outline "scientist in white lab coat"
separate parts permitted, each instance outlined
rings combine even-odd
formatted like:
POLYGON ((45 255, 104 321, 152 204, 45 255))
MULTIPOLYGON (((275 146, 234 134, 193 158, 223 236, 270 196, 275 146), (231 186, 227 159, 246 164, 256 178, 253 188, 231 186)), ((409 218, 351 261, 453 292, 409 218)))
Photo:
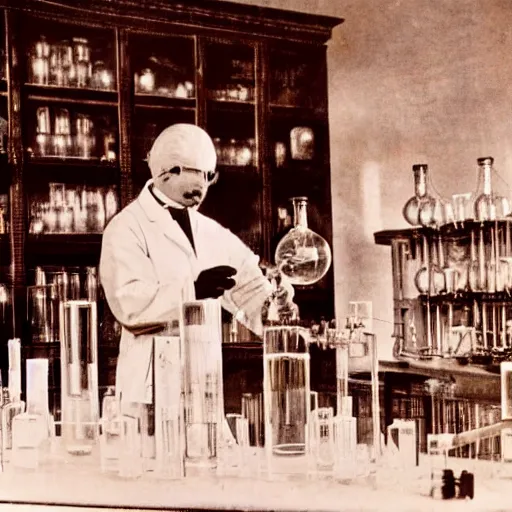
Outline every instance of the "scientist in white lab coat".
MULTIPOLYGON (((100 279, 111 311, 122 326, 122 330, 116 377, 116 390, 124 403, 150 404, 152 399, 152 337, 171 325, 177 332, 180 300, 220 298, 223 307, 243 321, 253 332, 262 333, 261 308, 273 290, 271 285, 258 266, 259 259, 239 238, 216 222, 197 211, 209 188, 216 181, 216 152, 212 140, 206 132, 197 126, 188 124, 175 124, 165 129, 156 139, 148 156, 148 163, 152 176, 136 199, 111 220, 104 232, 100 262, 100 279)), ((289 302, 280 300, 284 308, 293 303, 289 302)))

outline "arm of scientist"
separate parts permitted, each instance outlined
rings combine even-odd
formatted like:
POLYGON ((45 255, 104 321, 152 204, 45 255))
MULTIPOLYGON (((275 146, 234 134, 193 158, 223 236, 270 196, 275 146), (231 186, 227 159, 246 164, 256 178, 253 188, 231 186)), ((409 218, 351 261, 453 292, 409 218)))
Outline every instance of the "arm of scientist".
POLYGON ((177 272, 165 282, 156 275, 153 263, 147 253, 146 244, 141 228, 137 222, 129 223, 124 216, 120 215, 112 219, 104 231, 99 270, 100 278, 110 309, 120 323, 135 334, 149 334, 162 329, 173 316, 177 318, 181 292, 187 277, 177 272))
POLYGON ((272 286, 268 279, 264 276, 259 266, 259 257, 252 252, 238 237, 230 233, 231 236, 226 237, 226 251, 230 258, 230 265, 237 269, 235 277, 236 284, 232 289, 225 291, 222 300, 223 307, 232 313, 238 321, 242 323, 257 335, 262 335, 262 309, 265 302, 273 292, 272 286))

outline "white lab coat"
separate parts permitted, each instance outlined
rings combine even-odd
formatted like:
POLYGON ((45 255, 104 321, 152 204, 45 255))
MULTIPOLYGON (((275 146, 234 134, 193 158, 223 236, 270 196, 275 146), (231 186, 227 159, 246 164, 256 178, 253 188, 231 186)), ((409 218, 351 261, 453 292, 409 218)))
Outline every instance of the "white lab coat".
POLYGON ((152 346, 153 334, 135 335, 128 329, 148 324, 163 323, 170 325, 178 321, 180 301, 195 300, 194 282, 202 270, 220 265, 229 265, 237 269, 236 286, 222 296, 222 306, 235 315, 241 307, 247 316, 247 326, 256 332, 261 331, 261 306, 273 289, 258 267, 259 258, 237 237, 215 221, 194 210, 190 211, 191 225, 196 249, 196 254, 182 230, 166 210, 157 202, 148 189, 151 179, 136 199, 111 220, 104 232, 100 262, 100 279, 109 305, 114 315, 122 326, 122 330, 116 377, 116 391, 121 394, 123 401, 145 403, 150 403, 152 398, 152 346))

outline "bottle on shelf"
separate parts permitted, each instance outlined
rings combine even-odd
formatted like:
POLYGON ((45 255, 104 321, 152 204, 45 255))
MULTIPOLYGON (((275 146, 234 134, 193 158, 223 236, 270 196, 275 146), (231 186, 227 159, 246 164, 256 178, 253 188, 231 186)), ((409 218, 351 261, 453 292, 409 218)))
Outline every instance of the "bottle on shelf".
POLYGON ((50 72, 49 67, 50 47, 45 37, 42 35, 34 45, 31 58, 31 70, 30 79, 32 83, 39 85, 48 85, 50 72))

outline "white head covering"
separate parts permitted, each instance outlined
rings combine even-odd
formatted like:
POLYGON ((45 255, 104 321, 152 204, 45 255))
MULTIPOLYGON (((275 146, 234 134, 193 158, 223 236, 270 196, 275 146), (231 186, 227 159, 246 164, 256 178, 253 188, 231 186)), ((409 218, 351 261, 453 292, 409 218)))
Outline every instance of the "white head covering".
POLYGON ((170 169, 175 166, 182 166, 207 172, 215 170, 216 164, 216 153, 214 145, 209 135, 201 128, 192 124, 179 123, 170 126, 163 130, 154 142, 152 147, 148 155, 148 163, 153 179, 164 171, 170 169))

